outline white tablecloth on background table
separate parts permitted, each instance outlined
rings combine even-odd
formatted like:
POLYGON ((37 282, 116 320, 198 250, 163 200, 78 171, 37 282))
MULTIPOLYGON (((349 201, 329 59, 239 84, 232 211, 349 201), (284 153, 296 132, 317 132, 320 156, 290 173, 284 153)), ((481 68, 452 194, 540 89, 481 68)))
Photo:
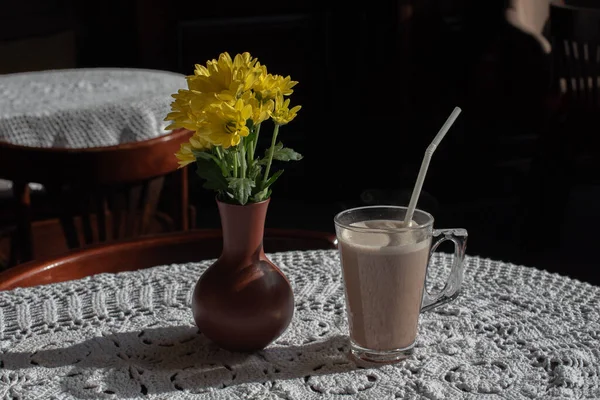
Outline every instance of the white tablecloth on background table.
MULTIPOLYGON (((82 280, 0 293, 0 399, 152 398, 157 399, 438 399, 563 399, 600 398, 600 288, 571 279, 529 268, 475 257, 467 257, 464 290, 454 302, 422 315, 414 357, 401 363, 373 368, 359 368, 348 358, 347 324, 338 251, 308 251, 272 254, 271 258, 293 282, 296 305, 293 321, 284 335, 266 349, 251 355, 226 352, 212 344, 194 327, 190 304, 195 281, 211 262, 156 267, 142 271, 100 275, 82 280)), ((451 261, 450 255, 438 254, 430 271, 432 279, 441 279, 451 261)))
POLYGON ((0 75, 0 141, 26 146, 79 148, 108 146, 149 139, 169 133, 163 129, 168 125, 164 119, 170 110, 171 94, 176 93, 178 89, 186 87, 185 76, 167 71, 117 68, 93 68, 89 69, 54 70, 0 75))
MULTIPOLYGON (((89 69, 54 70, 0 75, 0 140, 13 144, 37 147, 56 147, 77 148, 102 147, 146 140, 170 133, 164 129, 169 124, 163 120, 170 110, 171 95, 186 86, 185 76, 167 71, 117 68, 93 68, 89 69)), ((0 199, 11 195, 12 182, 0 180, 0 199)), ((41 186, 33 184, 32 190, 40 190, 41 186)))

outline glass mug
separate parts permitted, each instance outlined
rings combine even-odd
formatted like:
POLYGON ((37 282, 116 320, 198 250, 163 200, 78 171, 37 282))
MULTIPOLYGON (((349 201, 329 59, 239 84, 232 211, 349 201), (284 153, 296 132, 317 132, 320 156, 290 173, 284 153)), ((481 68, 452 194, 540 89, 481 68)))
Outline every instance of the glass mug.
POLYGON ((372 362, 392 362, 404 359, 411 354, 416 339, 420 313, 434 308, 455 298, 458 294, 463 278, 463 264, 468 233, 463 229, 433 229, 434 217, 423 210, 415 210, 411 224, 406 228, 403 222, 408 208, 397 206, 368 206, 345 210, 336 215, 334 220, 343 275, 352 354, 360 360, 372 362), (429 293, 425 286, 427 271, 431 255, 441 243, 449 239, 455 244, 454 263, 444 288, 438 293, 429 293))

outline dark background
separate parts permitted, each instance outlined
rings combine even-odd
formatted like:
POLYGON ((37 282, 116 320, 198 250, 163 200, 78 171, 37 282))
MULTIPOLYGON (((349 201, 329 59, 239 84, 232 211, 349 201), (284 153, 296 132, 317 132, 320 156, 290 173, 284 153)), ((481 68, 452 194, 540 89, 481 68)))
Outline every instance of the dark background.
MULTIPOLYGON (((284 166, 286 172, 275 186, 267 222, 268 226, 333 230, 333 215, 344 208, 364 204, 407 204, 425 149, 456 105, 464 110, 432 160, 419 206, 435 214, 437 227, 465 227, 470 233, 468 253, 542 268, 599 284, 594 229, 600 220, 597 164, 589 168, 589 179, 573 180, 567 175, 564 159, 549 151, 544 138, 570 134, 570 125, 556 116, 552 53, 546 55, 533 37, 509 24, 504 16, 506 0, 402 0, 336 4, 325 1, 226 1, 108 0, 101 2, 29 0, 4 2, 0 9, 0 73, 56 68, 91 67, 132 67, 169 70, 191 75, 195 63, 203 64, 225 50, 232 54, 248 50, 274 73, 289 75, 299 82, 291 102, 304 106, 296 121, 282 129, 282 141, 306 156, 302 161, 284 166)), ((198 227, 218 226, 219 221, 212 193, 206 192, 191 174, 192 202, 198 207, 198 227)))

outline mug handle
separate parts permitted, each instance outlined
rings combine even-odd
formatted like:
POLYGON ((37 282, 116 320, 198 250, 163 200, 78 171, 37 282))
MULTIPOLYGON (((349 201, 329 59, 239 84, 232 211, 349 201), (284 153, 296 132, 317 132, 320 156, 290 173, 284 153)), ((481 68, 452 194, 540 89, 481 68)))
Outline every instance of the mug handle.
POLYGON ((455 247, 454 256, 454 261, 447 281, 443 289, 438 293, 434 294, 430 294, 425 286, 424 290, 421 310, 422 312, 430 310, 450 301, 457 297, 463 280, 464 264, 464 260, 468 235, 466 229, 441 229, 433 231, 433 238, 436 238, 431 248, 430 252, 429 263, 431 263, 433 254, 440 244, 447 240, 453 241, 455 247))

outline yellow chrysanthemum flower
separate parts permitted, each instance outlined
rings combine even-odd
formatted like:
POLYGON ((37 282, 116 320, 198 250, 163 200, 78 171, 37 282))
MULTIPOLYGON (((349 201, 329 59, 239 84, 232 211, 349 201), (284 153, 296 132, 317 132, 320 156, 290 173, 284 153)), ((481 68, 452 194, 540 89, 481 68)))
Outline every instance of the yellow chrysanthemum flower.
POLYGON ((233 63, 233 80, 241 84, 243 92, 249 91, 254 85, 255 81, 262 75, 263 71, 259 63, 256 58, 252 58, 250 53, 237 54, 233 63))
POLYGON ((206 140, 196 133, 190 137, 189 142, 181 144, 180 149, 175 155, 181 168, 187 165, 196 161, 196 158, 193 151, 203 151, 208 150, 212 147, 211 143, 206 140))
POLYGON ((253 92, 249 91, 243 94, 242 99, 245 104, 249 104, 252 108, 252 113, 250 118, 255 126, 270 118, 272 113, 274 109, 274 100, 261 101, 257 99, 253 92))
POLYGON ((214 145, 222 147, 226 149, 240 143, 240 137, 248 136, 249 132, 246 122, 252 115, 252 106, 244 103, 243 99, 238 99, 233 106, 226 102, 213 105, 205 111, 205 119, 197 132, 200 137, 205 139, 214 145))
POLYGON ((182 143, 179 151, 175 155, 178 160, 179 168, 185 167, 187 165, 196 161, 196 158, 192 151, 192 145, 189 143, 182 143))
POLYGON ((182 89, 176 94, 171 96, 176 100, 171 103, 171 112, 166 116, 165 121, 172 121, 172 123, 164 129, 169 130, 183 128, 195 131, 202 122, 204 118, 204 109, 219 100, 213 94, 209 94, 182 89))
POLYGON ((175 99, 171 104, 171 112, 165 117, 164 121, 171 121, 173 122, 164 129, 169 130, 180 128, 185 128, 191 130, 195 130, 196 122, 199 116, 194 114, 190 106, 192 94, 189 90, 181 89, 176 94, 171 95, 175 99))
POLYGON ((292 81, 290 76, 285 77, 278 75, 266 74, 266 67, 262 66, 263 70, 262 73, 257 76, 254 83, 253 89, 261 100, 270 99, 274 99, 278 93, 280 93, 285 96, 291 95, 293 92, 292 88, 299 82, 295 81, 292 81))
POLYGON ((195 132, 189 140, 189 142, 193 150, 200 151, 208 150, 212 148, 212 144, 205 138, 200 135, 199 133, 195 132))
POLYGON ((225 90, 229 90, 231 85, 233 76, 232 69, 233 61, 228 53, 221 53, 218 60, 215 59, 207 61, 206 66, 196 64, 195 67, 194 75, 187 78, 189 89, 205 93, 218 93, 225 90))
POLYGON ((261 73, 261 70, 256 68, 257 58, 252 58, 249 52, 236 55, 232 61, 230 54, 226 52, 220 55, 218 60, 214 60, 208 61, 206 67, 201 65, 196 65, 194 75, 187 78, 189 89, 205 93, 213 93, 223 101, 231 101, 235 102, 244 92, 250 90, 254 84, 254 82, 261 73))
POLYGON ((297 113, 301 108, 301 106, 296 106, 291 109, 289 109, 290 98, 284 100, 283 95, 284 94, 278 93, 275 99, 275 109, 272 114, 272 118, 275 123, 279 125, 284 125, 290 122, 296 117, 297 113))

